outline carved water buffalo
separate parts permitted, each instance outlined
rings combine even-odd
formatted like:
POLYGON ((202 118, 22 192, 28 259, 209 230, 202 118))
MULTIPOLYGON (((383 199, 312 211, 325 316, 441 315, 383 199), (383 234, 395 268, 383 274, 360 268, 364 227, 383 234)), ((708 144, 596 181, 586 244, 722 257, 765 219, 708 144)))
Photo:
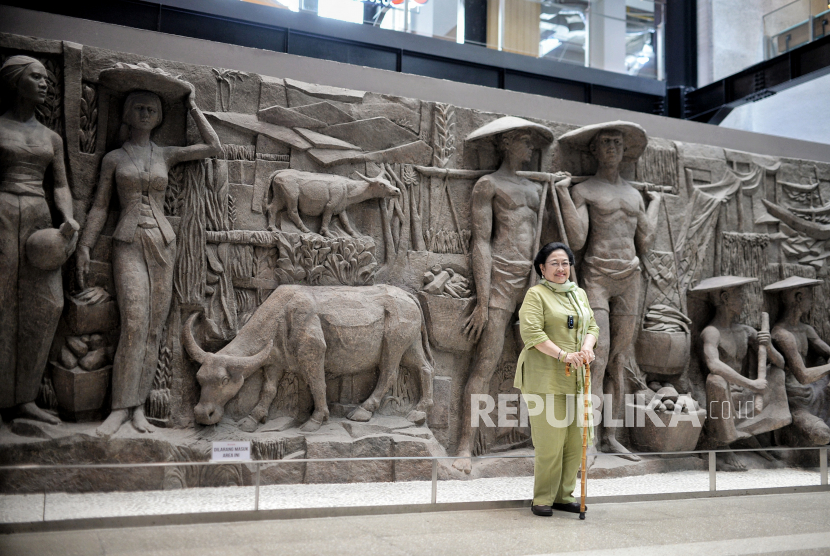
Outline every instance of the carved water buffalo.
POLYGON ((332 237, 329 227, 332 216, 338 216, 345 231, 352 236, 359 235, 351 225, 346 212, 347 207, 370 199, 400 196, 400 190, 390 183, 384 170, 372 178, 357 173, 361 180, 354 180, 340 175, 321 174, 289 169, 275 171, 270 177, 270 201, 266 211, 269 231, 277 230, 279 213, 283 210, 287 210, 289 219, 303 232, 310 233, 300 217, 300 212, 309 216, 322 216, 319 234, 332 237))
POLYGON ((274 291, 229 344, 215 354, 204 352, 193 338, 192 326, 197 314, 191 315, 182 331, 182 342, 190 356, 202 365, 196 376, 201 388, 200 400, 194 409, 196 421, 202 424, 215 424, 223 417, 225 404, 238 393, 247 377, 264 366, 264 381, 258 403, 240 426, 250 433, 265 419, 283 373, 288 370, 299 373, 309 385, 315 407, 310 418, 301 428, 305 433, 317 430, 329 417, 326 396, 326 378, 379 371, 377 384, 371 395, 347 417, 353 421, 368 421, 378 408, 383 396, 396 381, 400 365, 417 371, 420 380, 421 398, 407 417, 411 422, 422 423, 432 402, 433 363, 421 308, 414 296, 394 286, 384 285, 357 287, 340 286, 318 287, 283 285, 274 291))

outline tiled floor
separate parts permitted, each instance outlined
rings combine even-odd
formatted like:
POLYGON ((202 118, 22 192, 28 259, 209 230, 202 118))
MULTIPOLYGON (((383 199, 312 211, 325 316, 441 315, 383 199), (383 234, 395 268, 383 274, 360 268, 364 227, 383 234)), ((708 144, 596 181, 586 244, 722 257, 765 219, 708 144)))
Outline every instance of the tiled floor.
POLYGON ((533 516, 528 509, 468 511, 169 526, 21 534, 0 536, 0 555, 72 556, 138 556, 291 555, 384 556, 435 554, 453 556, 492 555, 597 554, 601 556, 624 556, 646 554, 720 555, 725 554, 829 554, 830 548, 830 496, 825 492, 592 505, 584 522, 574 514, 559 513, 550 519, 533 516))

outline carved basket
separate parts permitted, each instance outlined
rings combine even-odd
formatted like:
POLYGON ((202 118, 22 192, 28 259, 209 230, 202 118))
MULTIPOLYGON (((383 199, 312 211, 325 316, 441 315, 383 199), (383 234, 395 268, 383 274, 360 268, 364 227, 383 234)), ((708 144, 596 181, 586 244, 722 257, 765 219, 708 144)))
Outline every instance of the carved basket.
MULTIPOLYGON (((677 420, 674 427, 670 426, 673 415, 673 412, 653 412, 664 426, 657 425, 647 416, 638 417, 644 421, 642 426, 628 427, 631 441, 638 450, 654 452, 686 451, 693 450, 696 446, 703 428, 707 413, 705 409, 701 408, 691 413, 697 419, 697 423, 690 420, 677 420)), ((626 413, 636 414, 643 411, 643 406, 626 403, 626 413)), ((686 418, 691 417, 684 414, 686 418)))
POLYGON ((656 375, 671 376, 681 374, 684 370, 690 354, 690 335, 684 332, 658 332, 641 329, 635 346, 637 363, 642 371, 650 375, 656 375))
POLYGON ((430 295, 423 292, 418 292, 418 296, 425 318, 431 344, 441 350, 457 353, 463 353, 471 351, 476 345, 465 336, 464 331, 465 322, 471 313, 475 302, 475 298, 461 299, 430 295))
POLYGON ((100 417, 99 412, 104 403, 109 385, 112 365, 93 371, 85 371, 79 368, 67 369, 53 361, 52 379, 60 414, 63 418, 75 421, 89 421, 100 417))
POLYGON ((80 335, 107 332, 119 326, 120 320, 119 311, 116 301, 113 299, 96 304, 86 304, 67 294, 66 299, 66 322, 74 335, 80 335))

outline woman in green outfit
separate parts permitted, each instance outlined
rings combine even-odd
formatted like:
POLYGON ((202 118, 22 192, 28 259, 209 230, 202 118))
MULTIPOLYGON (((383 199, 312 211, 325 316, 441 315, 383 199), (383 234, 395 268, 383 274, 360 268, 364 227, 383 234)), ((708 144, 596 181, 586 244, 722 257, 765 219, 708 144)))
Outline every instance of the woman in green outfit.
MULTIPOLYGON (((576 396, 585 392, 585 363, 590 364, 595 358, 593 349, 599 336, 599 330, 585 292, 568 279, 575 260, 572 251, 563 243, 549 243, 541 249, 534 259, 534 268, 542 279, 540 283, 528 290, 519 313, 521 336, 525 344, 518 361, 514 385, 521 390, 527 405, 535 451, 533 514, 550 517, 553 509, 579 513, 579 505, 573 496, 581 455, 582 439, 581 422, 576 417, 576 396)), ((593 436, 592 423, 589 416, 589 437, 593 436)))

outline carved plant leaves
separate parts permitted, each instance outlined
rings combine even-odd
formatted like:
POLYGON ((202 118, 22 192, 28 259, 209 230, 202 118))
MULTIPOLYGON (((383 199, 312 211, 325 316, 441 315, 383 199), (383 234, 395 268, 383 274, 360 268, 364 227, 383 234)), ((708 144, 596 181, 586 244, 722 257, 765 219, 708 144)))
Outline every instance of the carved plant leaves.
POLYGON ((82 88, 82 96, 80 102, 80 151, 83 153, 94 153, 97 139, 98 101, 96 89, 92 86, 85 83, 82 88))
POLYGON ((274 270, 276 276, 280 283, 289 284, 302 282, 306 276, 306 272, 298 261, 301 247, 299 237, 295 243, 287 234, 277 234, 278 248, 279 256, 276 262, 276 266, 274 270))

